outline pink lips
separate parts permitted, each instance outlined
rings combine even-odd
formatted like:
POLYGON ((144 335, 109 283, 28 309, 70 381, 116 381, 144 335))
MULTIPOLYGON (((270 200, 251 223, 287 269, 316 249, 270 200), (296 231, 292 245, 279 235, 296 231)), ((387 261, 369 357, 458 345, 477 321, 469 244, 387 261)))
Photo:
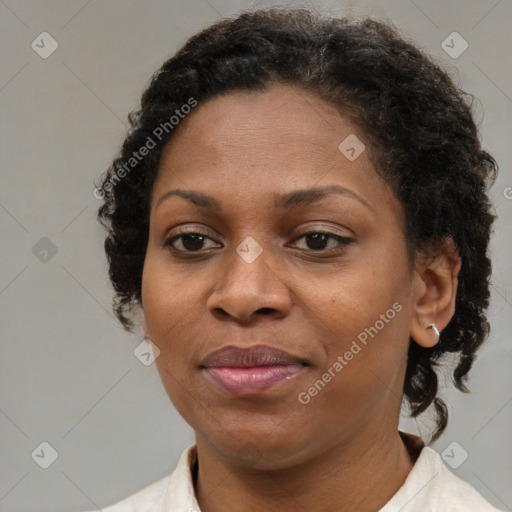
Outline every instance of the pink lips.
POLYGON ((249 348, 240 348, 233 346, 228 346, 209 355, 203 362, 202 367, 209 379, 220 388, 236 396, 248 396, 262 393, 280 382, 290 379, 305 369, 306 363, 297 357, 277 349, 263 345, 257 345, 249 348))

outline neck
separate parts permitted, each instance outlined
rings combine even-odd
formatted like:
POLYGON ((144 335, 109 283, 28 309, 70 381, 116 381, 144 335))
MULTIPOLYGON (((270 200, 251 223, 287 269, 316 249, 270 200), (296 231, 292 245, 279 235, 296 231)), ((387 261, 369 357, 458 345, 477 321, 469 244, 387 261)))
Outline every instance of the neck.
POLYGON ((196 495, 202 512, 254 512, 268 509, 289 512, 300 510, 314 510, 318 512, 373 512, 383 507, 401 487, 415 463, 396 429, 388 433, 382 431, 368 432, 362 439, 360 434, 327 449, 315 457, 289 468, 271 471, 250 469, 240 465, 234 465, 232 461, 222 456, 200 437, 196 437, 199 465, 196 486, 196 495))

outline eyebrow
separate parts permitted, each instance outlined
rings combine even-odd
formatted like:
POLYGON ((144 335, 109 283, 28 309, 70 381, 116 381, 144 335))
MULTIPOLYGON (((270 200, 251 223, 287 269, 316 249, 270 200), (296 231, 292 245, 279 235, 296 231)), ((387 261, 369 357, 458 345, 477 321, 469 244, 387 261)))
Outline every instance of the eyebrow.
POLYGON ((191 202, 195 205, 201 208, 219 211, 221 210, 221 206, 219 202, 214 198, 206 194, 190 190, 174 189, 163 194, 158 200, 155 206, 155 209, 164 201, 169 198, 175 196, 180 197, 191 202))
MULTIPOLYGON (((345 187, 338 185, 329 185, 331 186, 318 187, 306 189, 300 189, 280 195, 274 195, 274 207, 277 209, 290 209, 308 206, 330 194, 336 194, 347 195, 357 200, 373 212, 375 212, 368 202, 351 190, 345 187)), ((155 206, 155 209, 163 202, 167 199, 174 196, 180 197, 191 202, 199 208, 217 211, 222 211, 221 203, 213 197, 203 193, 191 190, 175 189, 164 193, 158 200, 155 206)))

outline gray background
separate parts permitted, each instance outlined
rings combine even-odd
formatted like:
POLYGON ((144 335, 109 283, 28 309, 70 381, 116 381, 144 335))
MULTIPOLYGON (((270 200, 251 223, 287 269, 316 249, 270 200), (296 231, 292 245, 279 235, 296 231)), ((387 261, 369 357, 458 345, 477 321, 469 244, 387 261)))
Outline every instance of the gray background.
MULTIPOLYGON (((118 149, 126 129, 126 114, 138 105, 141 91, 152 73, 194 33, 222 17, 252 6, 266 6, 273 2, 214 0, 133 1, 121 0, 59 0, 52 1, 0 0, 0 111, 1 115, 0 268, 0 510, 10 512, 91 510, 110 504, 171 472, 184 448, 194 442, 191 430, 175 412, 160 383, 154 364, 146 367, 132 354, 143 338, 123 332, 110 311, 111 293, 102 245, 104 236, 94 217, 99 203, 93 195, 94 184, 118 149), (48 31, 60 46, 45 60, 30 47, 42 31, 48 31), (47 470, 37 464, 52 455, 48 448, 37 448, 46 440, 59 455, 47 470), (41 252, 54 244, 57 254, 41 252)), ((510 268, 512 203, 511 136, 512 101, 511 50, 512 1, 508 0, 408 1, 339 1, 311 2, 316 8, 336 14, 360 13, 391 20, 405 34, 444 63, 460 85, 480 100, 474 106, 484 145, 499 162, 501 174, 491 193, 499 218, 491 247, 495 266, 491 313, 492 335, 480 354, 471 379, 472 396, 455 392, 448 380, 443 395, 448 399, 451 417, 447 431, 433 447, 441 453, 453 442, 447 453, 459 461, 466 450, 469 458, 453 472, 471 483, 492 503, 504 510, 512 510, 512 411, 511 272, 510 268), (463 54, 454 60, 440 45, 455 30, 470 44, 463 54)), ((416 421, 404 420, 402 426, 414 433, 428 432, 428 417, 416 421)))

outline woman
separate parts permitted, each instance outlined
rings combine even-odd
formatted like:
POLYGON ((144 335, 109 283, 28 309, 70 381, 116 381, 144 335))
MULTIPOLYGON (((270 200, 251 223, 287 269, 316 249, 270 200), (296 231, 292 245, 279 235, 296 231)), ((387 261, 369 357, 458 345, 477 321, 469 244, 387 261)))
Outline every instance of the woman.
POLYGON ((417 437, 397 430, 403 397, 415 417, 431 406, 437 420, 432 439, 439 438, 447 423, 447 408, 439 396, 435 368, 448 352, 457 356, 452 380, 462 392, 477 351, 487 335, 490 267, 487 250, 493 218, 487 192, 498 169, 493 157, 482 149, 465 95, 436 64, 387 25, 371 20, 328 19, 303 10, 254 11, 215 24, 195 36, 157 71, 143 96, 140 110, 130 116, 132 130, 96 193, 105 199, 98 216, 108 230, 105 246, 116 296, 114 310, 125 328, 131 331, 133 307, 143 310, 145 336, 153 343, 159 375, 174 406, 194 430, 196 443, 184 452, 174 473, 105 510, 109 511, 339 511, 496 511, 475 489, 448 471, 438 454, 417 437))

